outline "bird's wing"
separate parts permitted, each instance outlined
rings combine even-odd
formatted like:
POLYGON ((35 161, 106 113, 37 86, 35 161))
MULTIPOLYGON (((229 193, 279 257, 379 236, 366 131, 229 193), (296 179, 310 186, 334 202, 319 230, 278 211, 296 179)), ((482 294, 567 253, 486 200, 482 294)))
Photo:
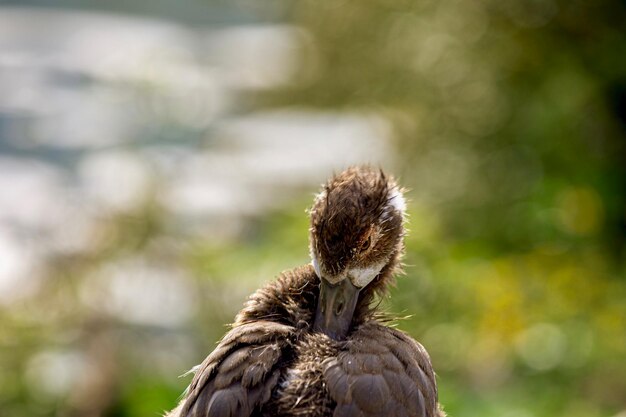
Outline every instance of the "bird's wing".
POLYGON ((183 417, 249 417, 255 409, 268 400, 278 380, 280 372, 278 365, 285 349, 289 346, 294 329, 290 326, 268 321, 260 321, 234 327, 222 340, 217 347, 204 361, 199 367, 189 387, 187 396, 184 400, 178 416, 183 417))
POLYGON ((356 416, 369 417, 382 416, 409 417, 434 417, 439 415, 435 376, 426 350, 418 343, 402 332, 371 322, 361 326, 354 332, 346 343, 345 349, 335 358, 328 359, 324 365, 324 376, 330 396, 337 403, 333 417, 349 417, 356 416))

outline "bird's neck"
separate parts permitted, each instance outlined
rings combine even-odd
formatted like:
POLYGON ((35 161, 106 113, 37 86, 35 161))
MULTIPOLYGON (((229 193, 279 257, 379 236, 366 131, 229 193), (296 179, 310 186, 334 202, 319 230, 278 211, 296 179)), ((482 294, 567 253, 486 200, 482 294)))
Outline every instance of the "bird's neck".
POLYGON ((315 272, 311 265, 305 265, 294 269, 283 272, 278 278, 258 290, 250 296, 244 307, 237 316, 234 325, 238 325, 259 320, 266 320, 288 325, 298 328, 306 328, 313 321, 318 295, 318 284, 315 272))
MULTIPOLYGON (((279 277, 251 295, 242 310, 238 313, 234 325, 235 326, 259 320, 267 320, 292 326, 298 329, 304 330, 312 328, 319 297, 319 280, 312 265, 305 265, 294 269, 283 272, 279 277)), ((375 300, 384 295, 389 287, 394 281, 394 277, 400 261, 401 247, 391 255, 391 261, 384 267, 376 278, 361 291, 352 319, 352 328, 374 317, 377 313, 375 300)))

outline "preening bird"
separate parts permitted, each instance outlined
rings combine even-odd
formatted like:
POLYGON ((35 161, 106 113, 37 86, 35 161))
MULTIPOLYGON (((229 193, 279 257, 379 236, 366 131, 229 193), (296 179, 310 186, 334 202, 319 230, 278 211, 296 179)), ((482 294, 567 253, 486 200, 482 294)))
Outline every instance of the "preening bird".
POLYGON ((267 417, 271 416, 350 417, 355 416, 444 417, 439 405, 435 376, 427 351, 408 335, 386 325, 377 312, 375 300, 384 294, 399 267, 403 249, 405 201, 400 188, 392 178, 381 171, 367 166, 350 168, 330 179, 316 198, 310 212, 310 246, 311 264, 284 272, 275 280, 252 294, 229 331, 203 363, 195 368, 195 375, 178 407, 165 417, 267 417))

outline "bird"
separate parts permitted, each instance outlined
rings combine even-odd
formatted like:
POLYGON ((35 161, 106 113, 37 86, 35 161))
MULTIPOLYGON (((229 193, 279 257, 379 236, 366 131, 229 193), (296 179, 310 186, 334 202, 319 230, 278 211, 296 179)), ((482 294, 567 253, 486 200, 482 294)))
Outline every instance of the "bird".
POLYGON ((393 177, 370 165, 357 165, 332 176, 317 195, 310 211, 309 248, 312 263, 286 271, 251 295, 226 334, 203 362, 190 371, 195 374, 178 406, 164 417, 330 417, 367 417, 386 416, 409 417, 446 417, 439 403, 436 379, 429 355, 423 346, 405 333, 388 325, 387 316, 377 308, 402 267, 401 261, 404 251, 406 204, 402 189, 393 177))

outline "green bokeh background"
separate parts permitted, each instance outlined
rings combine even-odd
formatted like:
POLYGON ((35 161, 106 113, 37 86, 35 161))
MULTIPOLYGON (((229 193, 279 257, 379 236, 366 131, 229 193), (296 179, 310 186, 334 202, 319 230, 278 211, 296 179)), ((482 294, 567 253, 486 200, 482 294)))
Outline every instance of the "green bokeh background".
MULTIPOLYGON (((235 3, 234 10, 254 21, 295 24, 306 32, 306 44, 295 52, 300 69, 295 80, 286 86, 246 97, 248 109, 295 108, 374 114, 390 122, 394 161, 390 169, 408 189, 409 217, 405 272, 383 307, 399 317, 398 326, 426 345, 437 371, 441 402, 451 417, 624 416, 626 406, 626 3, 606 1, 490 0, 476 1, 302 0, 297 2, 235 3)), ((160 239, 178 240, 177 232, 162 227, 166 215, 157 204, 149 204, 131 215, 109 218, 102 226, 104 237, 90 256, 59 260, 45 273, 51 278, 37 296, 0 311, 0 416, 153 416, 172 407, 191 377, 179 378, 157 362, 175 363, 181 373, 208 354, 249 293, 282 271, 308 262, 306 213, 314 189, 305 189, 280 209, 248 219, 245 233, 232 242, 203 237, 170 245, 153 245, 160 239), (192 322, 184 328, 132 327, 89 310, 79 302, 81 279, 107 262, 148 254, 182 266, 190 275, 201 302, 192 322), (68 396, 57 397, 32 388, 26 364, 41 349, 85 351, 96 370, 92 379, 68 396), (137 359, 143 343, 172 343, 179 338, 192 341, 191 353, 180 362, 175 345, 149 367, 137 359)), ((188 15, 162 7, 160 14, 196 24, 192 17, 205 7, 194 2, 188 15)), ((207 11, 231 6, 216 2, 206 7, 207 11)), ((152 13, 146 1, 138 13, 152 13)))

